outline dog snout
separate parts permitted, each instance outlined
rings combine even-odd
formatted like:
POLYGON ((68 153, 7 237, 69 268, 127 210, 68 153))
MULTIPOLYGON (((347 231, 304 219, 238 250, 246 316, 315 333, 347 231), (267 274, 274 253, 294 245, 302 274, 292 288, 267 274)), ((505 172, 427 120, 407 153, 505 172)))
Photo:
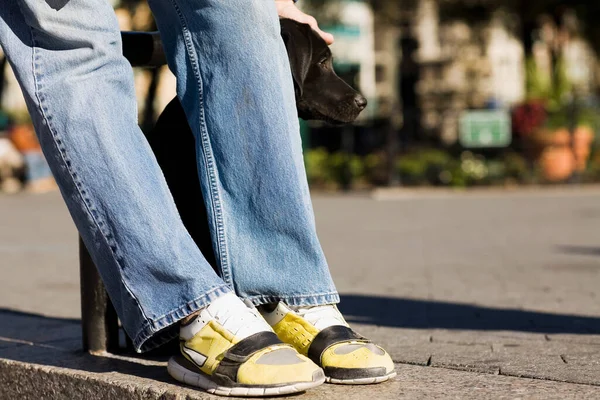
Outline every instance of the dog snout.
POLYGON ((354 100, 355 104, 360 111, 361 109, 361 111, 365 109, 368 103, 366 98, 363 96, 359 94, 360 95, 355 96, 354 100))

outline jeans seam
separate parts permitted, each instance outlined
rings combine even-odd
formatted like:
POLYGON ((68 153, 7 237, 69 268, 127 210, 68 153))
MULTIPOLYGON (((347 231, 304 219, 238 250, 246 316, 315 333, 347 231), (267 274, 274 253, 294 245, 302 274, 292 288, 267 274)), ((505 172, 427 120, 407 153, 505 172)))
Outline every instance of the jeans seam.
POLYGON ((320 293, 309 295, 287 295, 283 296, 271 295, 261 295, 244 297, 243 299, 252 302, 256 306, 264 304, 276 302, 281 301, 295 300, 316 299, 317 303, 324 304, 331 304, 338 303, 340 300, 338 292, 330 292, 326 293, 320 293))
POLYGON ((288 295, 284 296, 264 295, 249 296, 245 298, 247 299, 251 299, 260 298, 271 297, 300 298, 307 298, 314 297, 329 296, 338 295, 340 294, 336 291, 333 292, 319 293, 307 295, 288 295))
MULTIPOLYGON (((34 29, 29 26, 32 44, 32 66, 34 89, 35 96, 39 105, 39 111, 47 127, 53 142, 58 151, 66 169, 71 179, 75 185, 76 191, 82 201, 84 208, 91 220, 95 223, 102 238, 108 246, 111 255, 123 275, 123 269, 118 260, 113 248, 116 248, 116 244, 109 239, 110 234, 106 234, 103 230, 103 222, 94 215, 92 202, 85 194, 86 191, 82 182, 77 179, 77 174, 72 169, 72 164, 67 155, 66 149, 62 145, 62 141, 57 133, 52 127, 51 120, 51 116, 47 114, 48 109, 44 105, 43 95, 41 90, 42 86, 38 77, 40 55, 36 50, 37 48, 34 29)), ((124 279, 120 279, 123 286, 127 292, 135 302, 144 319, 149 320, 137 297, 135 296, 124 279)))
POLYGON ((202 152, 208 175, 213 217, 215 221, 217 230, 218 256, 222 278, 233 290, 233 281, 232 272, 229 263, 228 250, 223 219, 222 202, 217 183, 217 179, 215 171, 213 155, 205 118, 203 87, 203 81, 200 71, 198 58, 195 53, 193 44, 187 22, 178 4, 177 0, 170 0, 177 14, 180 21, 187 55, 197 82, 197 86, 199 106, 199 123, 201 136, 202 152))

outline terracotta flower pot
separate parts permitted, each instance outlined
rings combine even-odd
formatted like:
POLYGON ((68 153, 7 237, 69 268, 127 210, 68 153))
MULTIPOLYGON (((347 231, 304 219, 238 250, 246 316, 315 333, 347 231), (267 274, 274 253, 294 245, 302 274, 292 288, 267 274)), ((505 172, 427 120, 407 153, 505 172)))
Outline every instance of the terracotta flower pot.
POLYGON ((562 146, 560 147, 549 147, 543 151, 538 161, 542 171, 544 179, 551 182, 556 182, 563 181, 569 178, 574 172, 576 163, 574 154, 570 148, 566 146, 562 146))
POLYGON ((559 130, 553 131, 545 128, 543 129, 539 129, 525 138, 525 150, 527 155, 530 159, 538 161, 540 158, 544 150, 549 147, 555 147, 568 146, 570 142, 570 136, 568 130, 559 130))
POLYGON ((585 126, 580 126, 575 130, 573 137, 573 150, 575 158, 576 165, 575 169, 579 172, 585 171, 587 164, 591 151, 591 146, 594 140, 594 134, 593 130, 589 127, 585 126))
POLYGON ((546 129, 542 129, 531 135, 529 147, 531 148, 530 154, 541 168, 543 177, 546 181, 555 182, 566 180, 571 176, 575 169, 575 158, 571 146, 571 135, 568 129, 563 128, 553 131, 546 129))
POLYGON ((541 129, 534 133, 531 138, 537 146, 541 148, 552 147, 570 146, 571 140, 571 136, 569 130, 565 128, 561 128, 553 131, 546 129, 541 129))

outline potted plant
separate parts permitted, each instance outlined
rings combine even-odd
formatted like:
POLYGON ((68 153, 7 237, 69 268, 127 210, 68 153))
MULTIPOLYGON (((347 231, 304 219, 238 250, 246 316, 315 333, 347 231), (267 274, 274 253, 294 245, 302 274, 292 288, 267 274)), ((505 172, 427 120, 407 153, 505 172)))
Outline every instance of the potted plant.
POLYGON ((539 138, 543 143, 544 137, 544 132, 553 132, 553 145, 546 147, 545 151, 541 153, 540 164, 545 178, 550 181, 559 181, 569 178, 573 172, 582 172, 586 169, 595 135, 596 117, 594 111, 588 108, 583 108, 579 110, 569 110, 564 108, 549 115, 546 125, 540 130, 541 137, 539 138))
POLYGON ((584 107, 578 110, 573 110, 572 106, 566 107, 547 107, 543 101, 529 101, 515 108, 513 112, 513 126, 515 131, 520 137, 527 154, 539 167, 544 180, 550 182, 559 182, 568 179, 575 171, 580 172, 585 171, 591 151, 591 147, 595 137, 596 117, 594 110, 584 107))
POLYGON ((591 109, 588 108, 581 110, 578 116, 578 123, 573 134, 572 141, 573 139, 572 145, 575 158, 575 170, 580 173, 585 171, 589 160, 593 143, 595 139, 595 129, 597 125, 597 113, 591 109))
POLYGON ((568 121, 565 113, 559 111, 554 113, 549 113, 545 123, 534 132, 529 138, 530 144, 530 148, 533 149, 537 163, 540 168, 542 176, 546 181, 553 182, 559 182, 568 179, 573 173, 575 169, 575 159, 571 145, 571 134, 568 128, 568 121))

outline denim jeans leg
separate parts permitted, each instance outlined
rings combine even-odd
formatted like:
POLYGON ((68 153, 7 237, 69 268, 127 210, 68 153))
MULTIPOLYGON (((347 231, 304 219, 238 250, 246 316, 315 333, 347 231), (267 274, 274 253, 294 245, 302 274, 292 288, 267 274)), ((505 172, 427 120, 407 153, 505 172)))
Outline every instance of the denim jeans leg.
POLYGON ((177 334, 175 322, 231 289, 213 271, 183 226, 161 171, 137 123, 137 112, 131 67, 123 57, 118 26, 113 10, 106 0, 7 0, 0 2, 0 42, 15 72, 24 93, 42 148, 76 225, 99 270, 122 322, 137 349, 149 349, 160 341, 177 334), (155 337, 159 331, 167 336, 155 337))
POLYGON ((304 167, 292 79, 286 51, 280 35, 280 25, 273 0, 149 0, 165 45, 170 67, 178 79, 177 91, 196 139, 199 177, 207 210, 215 253, 222 278, 233 287, 238 295, 259 304, 281 300, 293 305, 312 305, 338 302, 339 298, 316 233, 314 216, 304 167))

